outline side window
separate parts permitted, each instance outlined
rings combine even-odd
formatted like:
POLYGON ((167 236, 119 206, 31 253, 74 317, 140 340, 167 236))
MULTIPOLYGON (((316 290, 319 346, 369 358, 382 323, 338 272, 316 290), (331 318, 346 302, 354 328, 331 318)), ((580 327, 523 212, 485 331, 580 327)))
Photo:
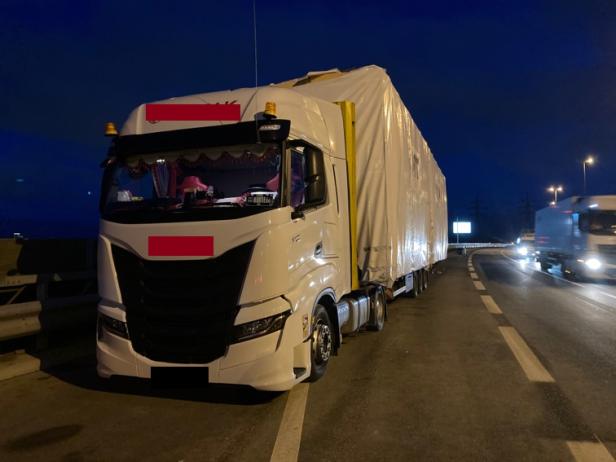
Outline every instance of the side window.
POLYGON ((305 203, 305 193, 306 163, 304 153, 296 149, 291 149, 291 177, 290 181, 291 197, 291 206, 295 208, 305 203))
POLYGON ((296 142, 291 146, 290 153, 290 176, 288 189, 290 197, 290 205, 294 208, 304 209, 317 207, 326 203, 326 184, 325 167, 323 154, 319 149, 301 142, 296 142))

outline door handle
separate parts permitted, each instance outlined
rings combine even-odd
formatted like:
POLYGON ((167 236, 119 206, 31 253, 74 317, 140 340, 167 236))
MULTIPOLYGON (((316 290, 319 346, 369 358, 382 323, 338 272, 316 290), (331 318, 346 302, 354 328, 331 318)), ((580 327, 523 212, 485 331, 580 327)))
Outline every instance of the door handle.
POLYGON ((315 246, 314 256, 318 258, 322 257, 323 253, 323 249, 322 242, 320 242, 315 246))

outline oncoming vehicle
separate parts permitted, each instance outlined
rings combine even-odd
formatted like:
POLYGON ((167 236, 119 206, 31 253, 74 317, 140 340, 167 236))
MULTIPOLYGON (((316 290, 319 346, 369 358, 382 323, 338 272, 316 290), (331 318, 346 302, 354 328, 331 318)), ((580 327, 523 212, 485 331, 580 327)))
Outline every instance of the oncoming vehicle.
POLYGON ((535 258, 535 233, 523 233, 516 241, 515 250, 516 254, 521 258, 535 258))
POLYGON ((536 239, 537 259, 545 272, 554 265, 560 265, 564 276, 593 279, 616 279, 616 196, 603 195, 605 196, 576 196, 560 201, 554 205, 540 210, 536 214, 536 239))

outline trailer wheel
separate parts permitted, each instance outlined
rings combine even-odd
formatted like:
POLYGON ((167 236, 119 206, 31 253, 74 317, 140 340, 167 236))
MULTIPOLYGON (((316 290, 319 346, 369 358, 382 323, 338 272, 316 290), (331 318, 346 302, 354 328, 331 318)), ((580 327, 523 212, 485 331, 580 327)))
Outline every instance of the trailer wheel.
POLYGON ((329 360, 333 351, 334 334, 331 322, 325 308, 321 305, 317 305, 314 312, 312 320, 311 349, 311 371, 309 381, 313 382, 319 379, 325 374, 329 360))
POLYGON ((383 289, 380 287, 373 291, 370 297, 371 300, 370 317, 369 321, 367 325, 367 329, 373 331, 381 331, 384 327, 386 311, 386 303, 383 289))
POLYGON ((423 270, 420 270, 416 271, 416 272, 418 284, 417 286, 418 288, 418 294, 419 294, 423 293, 424 289, 424 274, 423 270))
POLYGON ((419 281, 417 272, 413 272, 413 285, 412 289, 405 294, 411 298, 415 298, 418 296, 419 292, 419 281))

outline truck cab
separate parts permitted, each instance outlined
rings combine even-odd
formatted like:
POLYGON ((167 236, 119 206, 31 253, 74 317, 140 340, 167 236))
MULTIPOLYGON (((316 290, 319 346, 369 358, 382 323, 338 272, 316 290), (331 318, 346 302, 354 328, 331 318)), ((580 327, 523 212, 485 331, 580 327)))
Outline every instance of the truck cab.
POLYGON ((574 196, 537 212, 536 219, 536 245, 538 253, 537 257, 544 271, 553 266, 560 265, 565 276, 589 279, 616 279, 616 196, 574 196))
MULTIPOLYGON (((349 307, 339 301, 352 291, 348 182, 343 122, 339 106, 301 96, 284 89, 268 88, 212 96, 216 104, 234 100, 243 113, 236 123, 149 120, 145 104, 134 111, 113 143, 105 163, 99 243, 99 295, 98 373, 105 378, 115 374, 151 378, 167 367, 207 368, 209 382, 246 384, 262 390, 284 390, 305 379, 320 377, 340 342, 341 321, 348 321, 349 307), (280 118, 271 110, 276 104, 280 118)), ((189 97, 173 104, 196 103, 189 97)))

